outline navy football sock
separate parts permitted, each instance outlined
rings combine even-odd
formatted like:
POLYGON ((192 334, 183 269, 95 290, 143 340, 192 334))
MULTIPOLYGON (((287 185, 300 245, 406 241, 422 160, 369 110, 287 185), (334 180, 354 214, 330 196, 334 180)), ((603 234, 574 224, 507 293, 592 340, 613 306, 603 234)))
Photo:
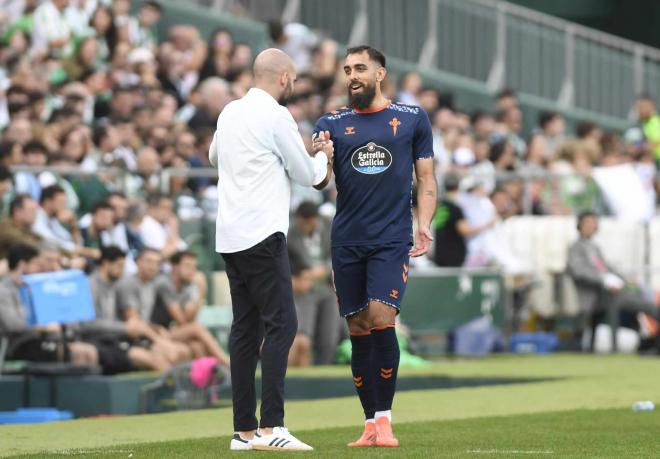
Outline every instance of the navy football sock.
POLYGON ((396 387, 396 383, 399 363, 400 354, 398 342, 394 326, 392 325, 385 327, 379 327, 372 329, 371 333, 374 347, 373 354, 373 370, 376 377, 376 411, 387 411, 391 409, 396 387))
POLYGON ((353 380, 365 414, 366 419, 373 419, 375 414, 376 408, 375 390, 372 366, 372 352, 373 346, 371 334, 363 335, 351 335, 352 352, 351 365, 353 380))

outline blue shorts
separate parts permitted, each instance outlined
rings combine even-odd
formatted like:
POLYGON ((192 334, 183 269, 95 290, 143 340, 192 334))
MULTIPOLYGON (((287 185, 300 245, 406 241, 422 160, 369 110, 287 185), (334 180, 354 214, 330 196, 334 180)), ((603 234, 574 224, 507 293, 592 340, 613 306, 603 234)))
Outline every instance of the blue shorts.
POLYGON ((365 309, 371 299, 388 305, 399 311, 407 282, 408 274, 410 246, 404 242, 370 246, 360 246, 332 247, 333 278, 341 315, 347 318, 356 314, 365 309))

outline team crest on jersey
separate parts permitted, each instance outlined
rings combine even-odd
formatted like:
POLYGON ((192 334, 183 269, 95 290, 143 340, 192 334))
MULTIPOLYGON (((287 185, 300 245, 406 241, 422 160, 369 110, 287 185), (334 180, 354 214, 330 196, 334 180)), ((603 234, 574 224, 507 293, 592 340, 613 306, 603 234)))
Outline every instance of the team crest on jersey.
POLYGON ((368 144, 357 149, 353 154, 351 160, 352 165, 355 170, 361 173, 370 175, 382 173, 390 167, 393 159, 391 153, 384 147, 378 145, 373 142, 369 142, 368 144))

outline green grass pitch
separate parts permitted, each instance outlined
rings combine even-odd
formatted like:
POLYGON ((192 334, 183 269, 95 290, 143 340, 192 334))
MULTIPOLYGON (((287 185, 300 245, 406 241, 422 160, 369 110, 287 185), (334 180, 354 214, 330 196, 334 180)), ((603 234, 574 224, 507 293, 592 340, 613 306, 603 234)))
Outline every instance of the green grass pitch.
MULTIPOLYGON (((295 455, 322 457, 586 457, 660 457, 660 415, 657 411, 634 413, 630 408, 635 400, 660 400, 660 360, 630 356, 554 355, 549 356, 508 356, 477 360, 439 361, 429 368, 401 371, 402 376, 435 376, 457 380, 505 378, 535 378, 531 381, 508 384, 403 391, 397 394, 394 410, 394 429, 402 444, 399 448, 390 450, 379 448, 348 450, 344 444, 356 438, 362 425, 357 396, 287 403, 287 425, 296 435, 316 448, 314 452, 295 455)), ((231 430, 231 414, 229 408, 155 415, 81 420, 49 424, 0 427, 0 456, 40 457, 182 458, 251 457, 282 453, 248 452, 229 453, 228 446, 231 430)), ((350 375, 347 367, 327 367, 293 371, 289 374, 314 376, 321 385, 324 377, 350 375)))

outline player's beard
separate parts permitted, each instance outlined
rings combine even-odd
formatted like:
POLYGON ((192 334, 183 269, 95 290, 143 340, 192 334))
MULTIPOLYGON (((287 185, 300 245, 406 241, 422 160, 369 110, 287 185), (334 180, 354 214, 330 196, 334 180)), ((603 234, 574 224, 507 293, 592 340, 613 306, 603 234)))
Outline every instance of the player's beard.
POLYGON ((352 108, 360 110, 364 110, 368 109, 371 105, 375 97, 376 93, 376 85, 371 85, 363 84, 361 93, 357 94, 353 93, 349 86, 348 90, 348 94, 349 104, 352 108))

